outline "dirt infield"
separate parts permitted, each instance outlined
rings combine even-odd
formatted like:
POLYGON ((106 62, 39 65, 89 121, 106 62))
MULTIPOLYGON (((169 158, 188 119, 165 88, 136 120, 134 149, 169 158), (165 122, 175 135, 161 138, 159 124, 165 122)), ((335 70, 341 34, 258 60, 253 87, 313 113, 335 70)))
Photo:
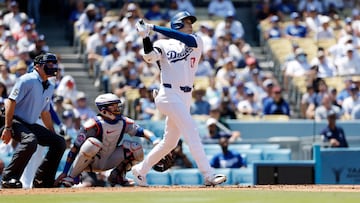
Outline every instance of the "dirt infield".
POLYGON ((183 191, 206 190, 258 190, 281 191, 296 191, 319 192, 360 192, 360 185, 259 185, 255 186, 219 186, 215 187, 193 186, 163 186, 141 187, 102 187, 80 188, 60 188, 38 189, 0 189, 0 196, 3 195, 42 194, 54 194, 73 193, 77 193, 112 192, 130 192, 153 191, 183 191))

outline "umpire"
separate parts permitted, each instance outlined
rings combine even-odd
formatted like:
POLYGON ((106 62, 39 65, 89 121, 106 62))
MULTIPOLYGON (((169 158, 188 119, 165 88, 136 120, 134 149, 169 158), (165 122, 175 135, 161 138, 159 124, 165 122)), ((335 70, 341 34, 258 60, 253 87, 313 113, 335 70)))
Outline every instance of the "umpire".
POLYGON ((53 127, 51 116, 49 112, 51 99, 53 95, 55 86, 47 80, 48 78, 56 75, 58 70, 57 65, 57 59, 55 55, 50 53, 45 53, 34 58, 34 70, 24 75, 17 81, 5 103, 5 125, 1 130, 1 138, 5 144, 9 143, 11 138, 18 142, 18 145, 10 163, 4 170, 2 184, 2 188, 22 188, 22 184, 19 180, 25 168, 36 149, 38 144, 44 146, 48 146, 48 151, 43 161, 37 170, 35 176, 32 187, 47 188, 53 187, 56 172, 63 153, 66 148, 64 138, 56 134, 53 127), (44 126, 36 124, 40 116, 44 126))

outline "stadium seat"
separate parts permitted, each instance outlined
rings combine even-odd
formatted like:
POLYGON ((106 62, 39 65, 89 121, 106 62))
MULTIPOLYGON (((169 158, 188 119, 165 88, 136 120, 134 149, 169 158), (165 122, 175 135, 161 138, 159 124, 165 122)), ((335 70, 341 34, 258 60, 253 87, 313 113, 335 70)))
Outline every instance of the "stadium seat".
POLYGON ((291 160, 291 150, 289 149, 265 149, 267 150, 263 150, 263 159, 265 160, 269 160, 284 161, 291 160))
POLYGON ((290 117, 287 115, 264 115, 263 118, 263 120, 268 121, 286 121, 290 120, 290 117))
POLYGON ((222 152, 221 148, 219 144, 204 144, 204 146, 203 144, 206 155, 214 155, 218 153, 222 152))
POLYGON ((172 184, 175 185, 203 185, 204 183, 204 181, 202 175, 199 170, 194 168, 195 169, 177 169, 171 172, 172 180, 172 184))
POLYGON ((254 149, 260 149, 264 150, 269 149, 278 149, 280 148, 280 144, 265 143, 263 144, 252 144, 251 148, 254 149))
POLYGON ((231 184, 238 185, 253 185, 253 170, 250 168, 242 168, 238 169, 232 169, 231 172, 231 184))
POLYGON ((147 183, 150 185, 170 185, 172 184, 170 172, 169 171, 159 172, 152 170, 147 174, 146 179, 147 177, 147 183))
POLYGON ((250 144, 229 144, 229 148, 230 150, 234 150, 238 152, 245 149, 251 149, 252 147, 252 145, 250 144))
POLYGON ((247 164, 248 167, 252 165, 253 162, 262 160, 262 150, 260 149, 241 149, 239 151, 243 158, 245 158, 245 160, 247 164))

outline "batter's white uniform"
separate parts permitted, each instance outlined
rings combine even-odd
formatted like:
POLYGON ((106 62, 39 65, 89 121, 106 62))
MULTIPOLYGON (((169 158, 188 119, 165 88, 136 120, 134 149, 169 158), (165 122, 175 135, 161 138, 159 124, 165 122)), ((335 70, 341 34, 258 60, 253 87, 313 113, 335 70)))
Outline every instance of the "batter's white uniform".
POLYGON ((197 47, 189 47, 177 40, 173 39, 163 39, 159 40, 154 43, 154 50, 160 49, 162 51, 155 51, 158 55, 153 59, 159 59, 158 63, 161 71, 161 84, 158 94, 155 99, 156 105, 160 112, 166 115, 165 126, 163 138, 158 145, 153 148, 143 162, 140 163, 136 166, 140 174, 145 174, 162 158, 175 148, 182 134, 185 141, 188 145, 191 153, 199 169, 206 179, 213 176, 213 170, 210 166, 202 145, 197 126, 190 113, 190 107, 192 100, 192 95, 191 91, 185 92, 183 87, 187 86, 193 88, 194 80, 203 48, 203 42, 199 36, 191 35, 196 39, 197 47))

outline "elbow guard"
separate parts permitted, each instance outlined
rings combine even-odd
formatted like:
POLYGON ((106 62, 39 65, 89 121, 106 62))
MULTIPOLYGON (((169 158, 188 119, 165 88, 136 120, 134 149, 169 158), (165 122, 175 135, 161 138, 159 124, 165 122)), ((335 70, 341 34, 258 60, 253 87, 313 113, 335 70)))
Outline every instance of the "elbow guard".
POLYGON ((143 55, 144 60, 148 63, 153 63, 159 60, 160 60, 161 55, 158 50, 159 49, 154 48, 156 49, 153 49, 150 53, 144 54, 143 55))

